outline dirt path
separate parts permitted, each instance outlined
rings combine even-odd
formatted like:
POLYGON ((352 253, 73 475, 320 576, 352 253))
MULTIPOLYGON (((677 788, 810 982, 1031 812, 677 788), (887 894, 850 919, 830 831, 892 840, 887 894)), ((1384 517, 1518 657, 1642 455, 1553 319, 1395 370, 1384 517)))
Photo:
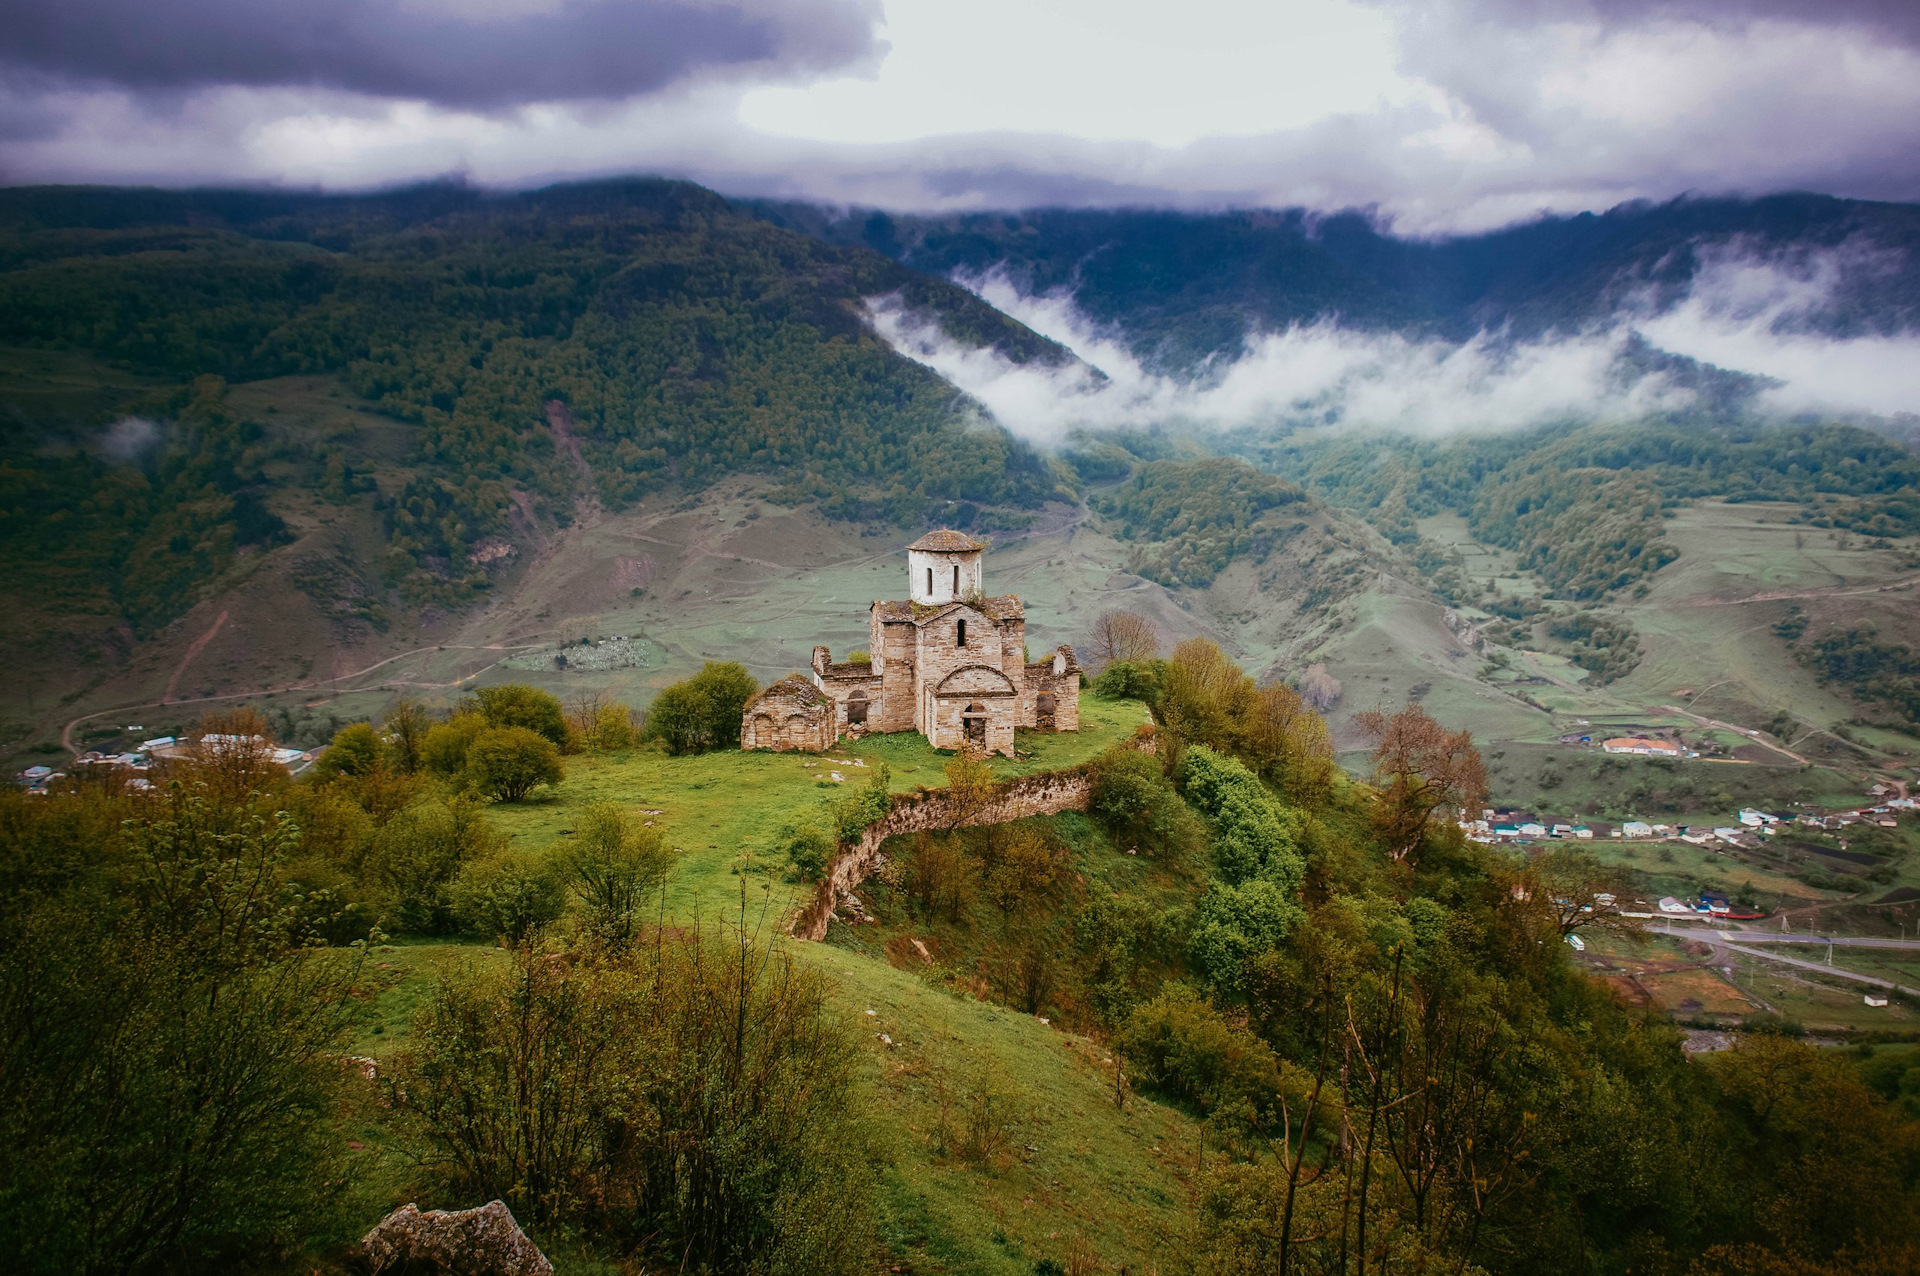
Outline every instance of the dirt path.
POLYGON ((1733 599, 1691 599, 1683 605, 1694 607, 1721 606, 1735 606, 1762 602, 1814 598, 1858 596, 1906 589, 1920 583, 1920 576, 1912 576, 1877 586, 1849 587, 1842 585, 1803 590, 1776 591, 1764 592, 1733 599))
POLYGON ((1660 710, 1685 717, 1699 725, 1731 731, 1749 739, 1753 743, 1778 753, 1802 765, 1814 765, 1809 759, 1781 745, 1770 743, 1749 729, 1730 723, 1699 715, 1675 705, 1661 705, 1660 710))
MULTIPOLYGON (((515 645, 489 644, 484 645, 438 644, 412 649, 384 659, 356 671, 323 679, 313 679, 266 688, 194 698, 190 703, 212 702, 251 698, 319 688, 357 679, 395 662, 421 653, 440 650, 480 650, 510 652, 531 649, 541 643, 515 645)), ((72 719, 62 728, 61 745, 76 757, 81 752, 72 740, 74 731, 87 721, 136 709, 160 707, 189 702, 172 699, 173 683, 169 683, 168 696, 156 701, 129 703, 98 710, 72 719)), ((426 683, 407 681, 396 684, 426 688, 442 688, 463 685, 500 662, 496 660, 453 683, 426 683)), ((210 639, 227 617, 223 612, 220 621, 191 648, 182 664, 182 669, 204 643, 210 639)), ((177 670, 174 683, 180 678, 177 670)))
POLYGON ((188 667, 217 634, 229 619, 229 613, 223 610, 209 629, 192 642, 174 671, 162 695, 161 703, 171 702, 188 667))

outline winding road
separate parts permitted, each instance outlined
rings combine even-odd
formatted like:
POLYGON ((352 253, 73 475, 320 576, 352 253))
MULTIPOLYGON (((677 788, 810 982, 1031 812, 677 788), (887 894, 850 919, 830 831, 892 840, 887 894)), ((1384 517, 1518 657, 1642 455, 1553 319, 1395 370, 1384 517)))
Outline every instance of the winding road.
MULTIPOLYGON (((510 652, 530 649, 543 644, 534 643, 516 645, 488 644, 484 645, 438 644, 412 649, 378 661, 359 670, 322 679, 312 679, 273 687, 180 700, 167 695, 156 701, 129 703, 94 711, 72 719, 63 727, 60 744, 77 758, 81 751, 74 742, 73 732, 85 722, 111 715, 120 715, 132 710, 160 707, 183 703, 205 703, 257 697, 336 686, 341 682, 357 679, 400 660, 427 652, 446 650, 474 650, 510 652)), ((444 684, 410 683, 405 685, 440 688, 463 685, 500 662, 496 660, 453 682, 444 684)), ((201 646, 215 632, 211 630, 200 641, 201 646)))

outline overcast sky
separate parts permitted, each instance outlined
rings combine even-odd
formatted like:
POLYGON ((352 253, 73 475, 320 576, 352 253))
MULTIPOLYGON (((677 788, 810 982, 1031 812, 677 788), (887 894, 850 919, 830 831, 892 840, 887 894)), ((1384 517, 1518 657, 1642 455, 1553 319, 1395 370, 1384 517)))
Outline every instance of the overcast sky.
POLYGON ((460 173, 481 184, 516 185, 608 173, 665 172, 726 190, 913 209, 1083 204, 1374 206, 1408 232, 1480 228, 1551 210, 1600 209, 1630 198, 1805 188, 1873 198, 1920 199, 1920 0, 676 0, 0 0, 0 181, 279 182, 343 190, 460 173))

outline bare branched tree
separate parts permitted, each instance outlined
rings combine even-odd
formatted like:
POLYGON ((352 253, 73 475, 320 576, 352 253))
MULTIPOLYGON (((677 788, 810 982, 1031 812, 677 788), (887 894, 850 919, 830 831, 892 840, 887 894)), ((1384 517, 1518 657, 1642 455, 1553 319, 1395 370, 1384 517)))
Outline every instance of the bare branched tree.
POLYGON ((1324 664, 1316 664, 1309 667, 1299 680, 1298 691, 1302 699, 1317 712, 1324 713, 1333 708, 1339 701, 1343 693, 1343 687, 1339 680, 1331 675, 1324 664))
POLYGON ((1109 610, 1101 613, 1091 627, 1087 652, 1092 667, 1097 669, 1113 662, 1128 662, 1153 659, 1159 654, 1161 639, 1157 626, 1145 616, 1131 610, 1109 610))

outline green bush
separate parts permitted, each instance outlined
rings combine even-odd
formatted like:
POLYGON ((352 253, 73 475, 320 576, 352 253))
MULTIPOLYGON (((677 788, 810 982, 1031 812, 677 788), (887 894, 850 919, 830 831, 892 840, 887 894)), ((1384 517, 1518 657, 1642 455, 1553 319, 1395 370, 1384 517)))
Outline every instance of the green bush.
POLYGON ((649 710, 642 738, 661 742, 671 754, 681 755, 739 746, 742 714, 758 685, 744 666, 734 662, 708 662, 697 675, 661 690, 649 710))
POLYGON ((1305 917, 1300 907, 1282 887, 1269 879, 1257 878, 1235 885, 1215 879, 1196 909, 1196 923, 1188 946, 1192 960, 1213 986, 1225 989, 1239 988, 1246 962, 1261 953, 1280 946, 1305 917))
POLYGON ((834 833, 819 820, 802 820, 781 829, 781 849, 788 859, 796 876, 806 881, 817 881, 823 876, 837 849, 834 833))
POLYGON ((565 891, 555 866, 543 856, 502 853, 466 864, 451 884, 448 892, 454 918, 463 933, 476 938, 517 943, 557 920, 565 909, 565 891))
POLYGON ((447 888, 465 864, 497 854, 506 840, 483 819, 478 801, 467 796, 449 801, 412 807, 380 827, 366 853, 361 875, 384 903, 383 924, 413 934, 443 933, 453 927, 453 906, 447 888))
POLYGON ((1287 895, 1296 892, 1304 876, 1304 862, 1298 847, 1300 821, 1297 813, 1283 806, 1252 772, 1236 760, 1197 744, 1182 754, 1180 772, 1187 800, 1213 820, 1216 829, 1215 852, 1220 876, 1233 884, 1259 877, 1275 882, 1287 895))
POLYGON ((1156 703, 1164 680, 1166 661, 1159 659, 1142 661, 1116 661, 1109 664, 1092 682, 1092 688, 1097 696, 1108 699, 1135 699, 1151 704, 1156 703))
POLYGON ((522 802, 537 786, 558 784, 564 777, 558 748, 550 738, 523 727, 510 726, 487 729, 476 736, 467 752, 467 770, 475 788, 503 802, 522 802))
POLYGON ((1164 1094, 1208 1112, 1229 1109, 1261 1115, 1273 1109, 1281 1088, 1280 1066, 1271 1048, 1257 1037, 1228 1021, 1214 1006, 1192 989, 1174 984, 1157 997, 1136 1007, 1116 1038, 1136 1077, 1164 1094))
POLYGON ((855 1079, 859 1056, 817 976, 750 944, 687 936, 637 948, 618 961, 563 961, 524 945, 505 974, 443 984, 421 1017, 399 1078, 455 1194, 464 1199, 502 1198, 523 1217, 578 1229, 646 1259, 646 1265, 700 1271, 865 1274, 874 1254, 873 1180, 864 1149, 855 1079))
POLYGON ((1156 755, 1136 749, 1115 746, 1096 760, 1089 812, 1106 826, 1120 849, 1143 849, 1177 858, 1188 853, 1204 841, 1204 830, 1173 786, 1166 780, 1156 755))
POLYGON ((663 883, 672 863, 672 855, 657 830, 640 823, 614 802, 596 802, 584 810, 572 841, 560 855, 560 867, 568 886, 582 908, 582 929, 605 949, 618 952, 630 945, 641 929, 645 905, 663 883))
POLYGON ((263 817, 211 802, 195 789, 176 788, 132 812, 127 827, 85 839, 85 858, 62 867, 55 861, 82 811, 52 808, 86 799, 47 799, 17 815, 48 822, 37 846, 20 819, 0 833, 8 868, 35 870, 34 890, 14 876, 0 894, 0 1135, 0 1246, 8 1272, 45 1274, 224 1270, 270 1264, 330 1220, 328 1206, 341 1170, 333 1121, 344 1075, 338 1059, 355 1016, 358 955, 314 950, 306 919, 273 888, 280 862, 298 850, 298 829, 284 816, 263 817))
POLYGON ((484 718, 474 712, 458 712, 444 722, 434 724, 425 731, 420 750, 422 762, 427 769, 447 779, 458 779, 466 772, 468 752, 473 742, 489 726, 484 718))
POLYGON ((357 722, 342 728, 334 735, 330 744, 315 762, 313 768, 316 778, 331 778, 337 776, 365 776, 383 765, 387 750, 384 742, 377 731, 367 722, 357 722))
POLYGON ((550 693, 524 684, 504 684, 480 689, 474 695, 474 708, 491 728, 522 728, 539 734, 558 747, 565 748, 568 743, 567 725, 561 701, 550 693))

